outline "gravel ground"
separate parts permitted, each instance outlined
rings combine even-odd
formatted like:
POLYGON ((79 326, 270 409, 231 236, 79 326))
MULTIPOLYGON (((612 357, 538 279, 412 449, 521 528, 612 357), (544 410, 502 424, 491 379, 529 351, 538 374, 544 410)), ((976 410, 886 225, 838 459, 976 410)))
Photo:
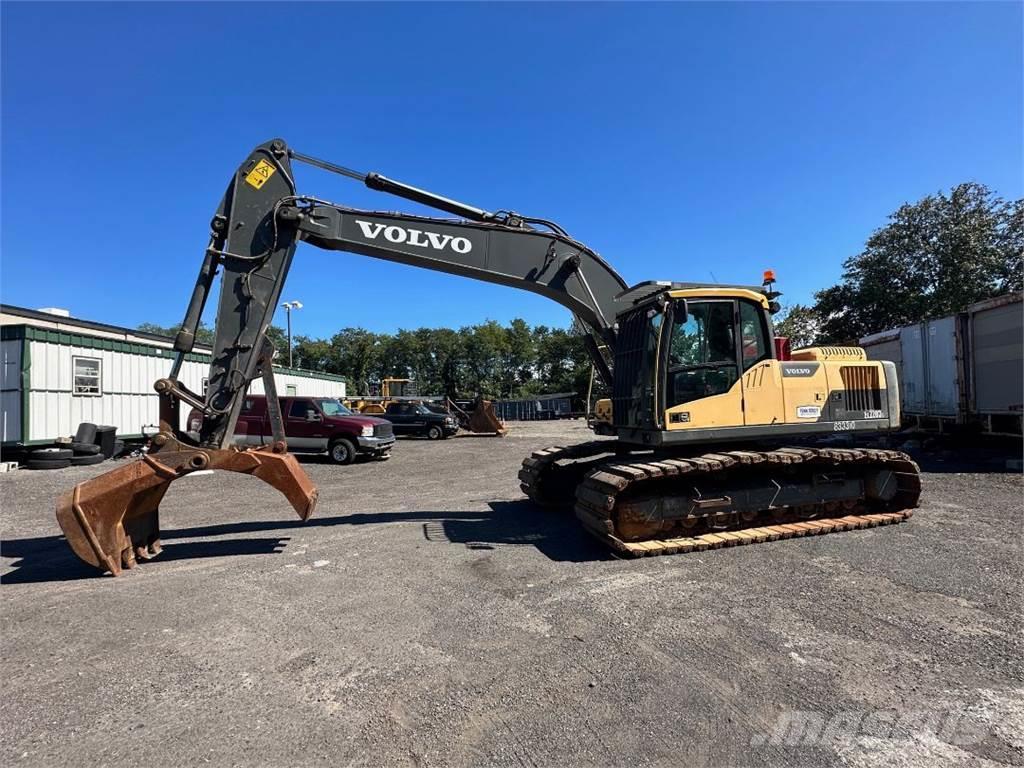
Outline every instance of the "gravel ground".
POLYGON ((1001 472, 959 472, 948 456, 929 461, 921 510, 905 525, 662 558, 619 561, 579 531, 573 519, 537 510, 523 500, 515 477, 521 457, 541 446, 590 438, 580 422, 517 425, 506 439, 463 437, 440 443, 402 439, 391 461, 336 467, 315 459, 303 462, 321 491, 316 518, 303 525, 275 492, 255 479, 226 473, 176 482, 162 506, 165 554, 117 579, 96 576, 66 549, 52 513, 58 493, 110 466, 0 475, 2 533, 0 759, 2 765, 450 765, 1024 765, 1021 475, 1001 472))

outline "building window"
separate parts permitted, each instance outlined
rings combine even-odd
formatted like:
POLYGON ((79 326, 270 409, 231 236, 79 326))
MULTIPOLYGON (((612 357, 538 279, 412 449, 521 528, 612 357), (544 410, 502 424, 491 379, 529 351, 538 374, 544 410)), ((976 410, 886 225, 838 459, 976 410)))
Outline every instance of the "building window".
POLYGON ((102 395, 101 380, 101 359, 73 356, 73 395, 92 396, 98 396, 102 395))
POLYGON ((204 399, 204 401, 207 396, 209 387, 209 377, 203 377, 201 381, 202 391, 202 396, 204 399))

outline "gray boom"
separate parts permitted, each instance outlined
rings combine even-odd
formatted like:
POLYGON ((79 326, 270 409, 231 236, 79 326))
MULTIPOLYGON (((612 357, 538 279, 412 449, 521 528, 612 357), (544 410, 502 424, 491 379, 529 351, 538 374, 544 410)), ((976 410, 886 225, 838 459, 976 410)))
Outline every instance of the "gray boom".
POLYGON ((212 222, 211 239, 175 346, 178 356, 170 376, 181 398, 205 411, 199 444, 220 449, 230 444, 245 392, 257 372, 260 354, 298 242, 302 240, 325 249, 346 251, 528 290, 547 297, 567 307, 591 332, 584 338, 599 374, 610 386, 611 372, 601 344, 612 358, 616 342, 615 317, 627 292, 627 284, 601 257, 550 222, 509 213, 491 213, 373 174, 362 174, 294 152, 278 139, 258 146, 236 172, 212 222), (460 220, 358 210, 297 195, 291 167, 292 158, 363 181, 369 187, 419 202, 467 219, 460 220), (185 390, 176 380, 184 355, 192 350, 196 330, 218 268, 223 276, 206 401, 185 390))

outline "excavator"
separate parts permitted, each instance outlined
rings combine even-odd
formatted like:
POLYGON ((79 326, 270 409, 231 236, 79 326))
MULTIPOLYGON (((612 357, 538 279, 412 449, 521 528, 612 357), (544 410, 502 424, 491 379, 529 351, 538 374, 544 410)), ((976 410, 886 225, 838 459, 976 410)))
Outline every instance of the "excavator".
POLYGON ((159 430, 143 458, 76 485, 58 500, 56 516, 71 548, 83 561, 114 575, 160 553, 159 505, 172 481, 196 471, 214 468, 253 475, 281 491, 304 521, 314 512, 318 491, 287 448, 272 372, 273 347, 265 336, 299 243, 383 259, 531 291, 563 304, 577 321, 596 370, 612 395, 595 406, 595 440, 536 451, 524 459, 519 475, 522 491, 538 505, 573 508, 583 528, 621 556, 663 555, 885 525, 909 518, 922 489, 918 467, 905 453, 874 446, 900 423, 900 402, 893 363, 867 360, 862 348, 820 347, 792 351, 774 334, 771 317, 778 307, 773 275, 750 287, 649 280, 630 287, 602 257, 552 221, 505 210, 487 211, 375 173, 363 173, 301 153, 277 138, 256 147, 233 175, 214 217, 199 273, 178 334, 169 375, 154 382, 160 405, 159 430), (351 208, 297 192, 292 164, 303 163, 362 182, 371 189, 419 203, 447 216, 426 216, 351 208), (191 392, 178 379, 218 273, 221 279, 207 394, 191 392), (258 377, 264 381, 273 436, 271 444, 253 449, 233 445, 234 429, 249 383, 258 377), (205 415, 197 438, 180 427, 182 403, 205 415))

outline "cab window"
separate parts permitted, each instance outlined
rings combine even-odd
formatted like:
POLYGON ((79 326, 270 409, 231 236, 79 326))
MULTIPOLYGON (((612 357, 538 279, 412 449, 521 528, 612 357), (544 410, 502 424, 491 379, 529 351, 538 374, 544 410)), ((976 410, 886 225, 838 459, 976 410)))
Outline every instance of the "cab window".
POLYGON ((747 370, 753 365, 770 357, 768 346, 767 335, 762 311, 751 302, 740 301, 740 335, 743 370, 747 370))
POLYGON ((738 378, 734 316, 734 303, 730 301, 708 301, 704 302, 689 302, 685 318, 682 312, 676 312, 670 337, 667 364, 666 408, 672 406, 729 391, 738 378))
POLYGON ((711 363, 735 363, 735 346, 733 334, 732 311, 732 302, 702 302, 690 304, 685 322, 675 322, 670 347, 670 366, 693 366, 711 363))
POLYGON ((352 415, 352 411, 336 399, 322 399, 317 401, 321 410, 326 416, 331 417, 337 416, 352 415))
POLYGON ((289 417, 299 419, 307 419, 310 413, 315 413, 315 410, 311 402, 306 400, 293 400, 289 409, 289 417))

